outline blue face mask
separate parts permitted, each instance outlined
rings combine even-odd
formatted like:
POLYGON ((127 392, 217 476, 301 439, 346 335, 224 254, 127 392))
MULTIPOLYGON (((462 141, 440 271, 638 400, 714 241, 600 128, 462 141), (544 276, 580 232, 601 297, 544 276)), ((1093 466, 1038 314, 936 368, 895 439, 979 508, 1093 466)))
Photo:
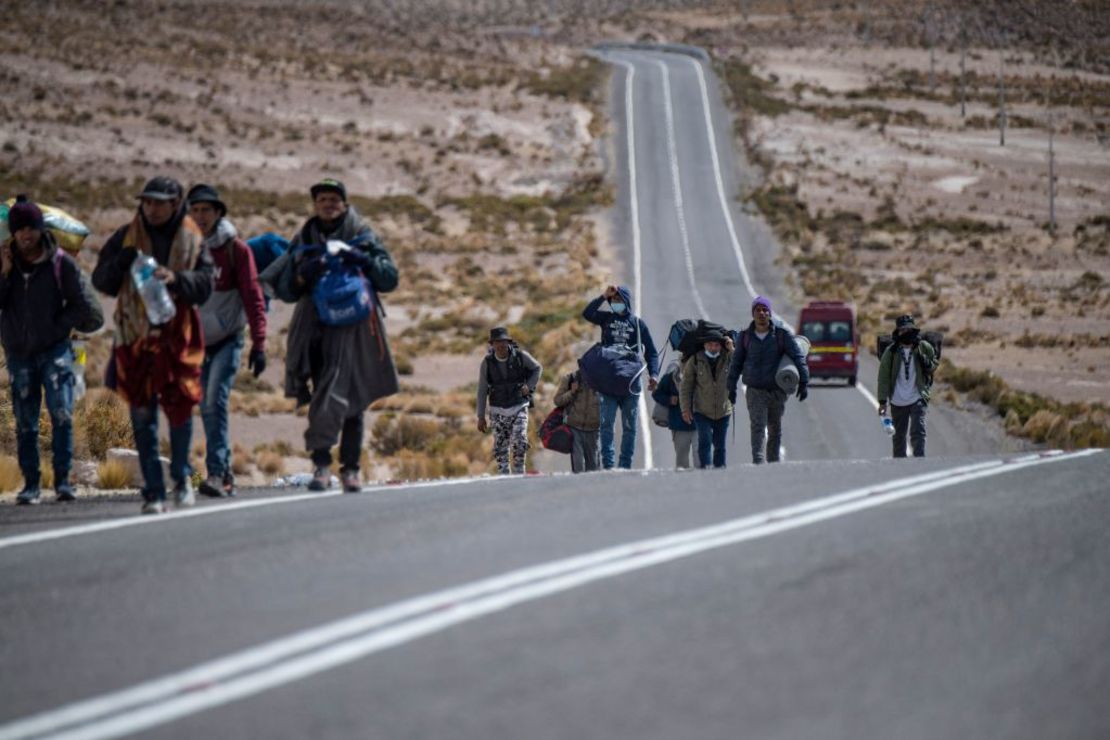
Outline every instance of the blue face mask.
POLYGON ((716 359, 720 354, 720 352, 719 351, 715 352, 710 352, 709 350, 705 350, 705 354, 708 358, 712 359, 716 359))
POLYGON ((624 312, 626 308, 626 304, 622 302, 610 302, 610 306, 612 311, 619 314, 624 312))

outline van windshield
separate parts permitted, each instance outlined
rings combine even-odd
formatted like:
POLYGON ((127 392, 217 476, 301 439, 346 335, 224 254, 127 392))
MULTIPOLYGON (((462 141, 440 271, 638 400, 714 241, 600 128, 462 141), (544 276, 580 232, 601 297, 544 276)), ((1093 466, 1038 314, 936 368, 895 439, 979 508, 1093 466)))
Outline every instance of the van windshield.
POLYGON ((801 333, 812 342, 841 342, 851 344, 853 340, 851 323, 847 321, 807 321, 802 324, 801 333))

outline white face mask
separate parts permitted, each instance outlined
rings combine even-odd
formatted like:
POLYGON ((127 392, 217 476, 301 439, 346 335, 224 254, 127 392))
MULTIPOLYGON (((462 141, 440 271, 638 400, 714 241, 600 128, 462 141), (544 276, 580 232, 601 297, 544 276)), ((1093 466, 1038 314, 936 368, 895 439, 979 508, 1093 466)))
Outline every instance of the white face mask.
POLYGON ((719 351, 715 352, 710 352, 709 350, 705 350, 705 354, 708 358, 712 359, 716 359, 720 354, 720 352, 719 351))

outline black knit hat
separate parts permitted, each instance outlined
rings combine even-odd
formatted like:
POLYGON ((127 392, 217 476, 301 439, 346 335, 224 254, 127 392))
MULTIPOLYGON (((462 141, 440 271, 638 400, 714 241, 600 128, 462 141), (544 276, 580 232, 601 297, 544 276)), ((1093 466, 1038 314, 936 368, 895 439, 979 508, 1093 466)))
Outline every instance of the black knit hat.
POLYGON ((343 202, 347 202, 347 192, 344 184, 339 180, 332 178, 326 178, 313 185, 310 189, 310 193, 313 200, 315 200, 319 193, 331 191, 339 194, 343 202))
POLYGON ((220 199, 218 191, 211 185, 200 183, 192 187, 188 192, 186 197, 189 207, 196 203, 205 202, 212 203, 220 213, 221 217, 226 216, 227 212, 227 207, 220 199))
POLYGON ((22 229, 29 227, 40 231, 44 230, 44 217, 40 208, 23 194, 17 196, 16 201, 10 208, 8 216, 9 232, 14 234, 22 229))
POLYGON ((179 199, 182 195, 183 189, 180 183, 176 180, 172 178, 164 176, 156 176, 148 181, 137 198, 164 201, 171 201, 179 199))

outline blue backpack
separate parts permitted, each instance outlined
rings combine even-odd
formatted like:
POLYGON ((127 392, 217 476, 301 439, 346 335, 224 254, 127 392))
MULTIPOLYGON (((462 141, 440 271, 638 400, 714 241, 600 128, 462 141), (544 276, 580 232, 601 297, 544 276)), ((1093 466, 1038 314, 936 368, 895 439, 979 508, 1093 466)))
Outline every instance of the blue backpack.
POLYGON ((319 320, 326 325, 339 327, 353 325, 367 320, 374 309, 376 299, 373 289, 358 267, 345 264, 339 255, 327 255, 328 267, 313 288, 312 297, 319 320))
POLYGON ((289 241, 280 235, 272 232, 268 232, 251 238, 246 242, 252 251, 258 273, 262 273, 273 261, 285 253, 290 245, 289 241))

